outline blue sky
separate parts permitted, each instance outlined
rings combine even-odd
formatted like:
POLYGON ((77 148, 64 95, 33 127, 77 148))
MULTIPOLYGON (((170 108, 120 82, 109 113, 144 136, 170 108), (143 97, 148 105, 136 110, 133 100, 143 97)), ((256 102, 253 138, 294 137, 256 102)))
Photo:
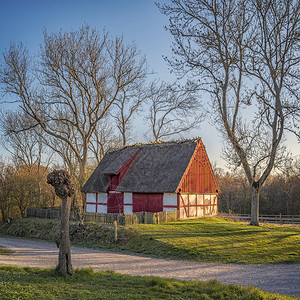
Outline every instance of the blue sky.
POLYGON ((166 17, 160 14, 153 0, 113 0, 109 1, 99 0, 87 0, 83 1, 73 0, 52 1, 38 0, 0 0, 0 35, 1 39, 0 48, 1 52, 9 46, 10 41, 23 41, 29 50, 35 51, 39 49, 39 45, 42 41, 42 31, 44 27, 49 31, 77 29, 85 22, 100 31, 104 28, 113 35, 119 35, 123 34, 126 41, 130 42, 135 41, 146 56, 149 64, 155 71, 160 73, 160 76, 169 77, 169 72, 167 66, 162 57, 170 53, 171 37, 163 28, 167 21, 166 17))
MULTIPOLYGON (((8 47, 11 41, 17 42, 22 41, 31 52, 37 52, 43 37, 42 32, 45 27, 49 32, 61 30, 66 31, 73 29, 77 29, 85 22, 101 31, 105 28, 109 32, 114 36, 123 34, 125 41, 130 42, 135 41, 142 52, 146 57, 150 69, 156 72, 155 78, 167 81, 173 81, 175 78, 169 71, 168 67, 161 55, 169 56, 171 52, 170 49, 172 38, 169 33, 164 30, 164 26, 168 21, 167 17, 160 13, 153 0, 85 0, 81 1, 77 0, 54 0, 50 1, 46 0, 0 0, 0 54, 8 47)), ((201 125, 200 129, 194 131, 186 137, 201 136, 206 147, 211 161, 216 161, 219 166, 224 166, 224 162, 220 157, 221 150, 222 146, 221 139, 215 129, 206 122, 201 125)), ((300 148, 295 138, 289 137, 289 147, 294 154, 300 154, 300 148)), ((6 109, 4 107, 0 105, 0 109, 6 109)))

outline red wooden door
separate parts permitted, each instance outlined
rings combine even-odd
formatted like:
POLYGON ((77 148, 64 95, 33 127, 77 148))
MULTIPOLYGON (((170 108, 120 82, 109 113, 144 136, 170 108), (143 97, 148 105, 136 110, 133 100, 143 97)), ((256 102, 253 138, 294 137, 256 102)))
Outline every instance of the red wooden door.
POLYGON ((124 197, 123 193, 108 193, 107 204, 107 212, 110 213, 123 213, 124 209, 124 197))
POLYGON ((133 193, 133 212, 139 212, 143 211, 152 212, 158 212, 163 211, 163 194, 149 194, 137 193, 133 193))
POLYGON ((147 205, 147 212, 158 212, 163 211, 163 194, 148 194, 147 205))
POLYGON ((147 194, 133 193, 133 212, 137 212, 146 211, 147 203, 147 194))

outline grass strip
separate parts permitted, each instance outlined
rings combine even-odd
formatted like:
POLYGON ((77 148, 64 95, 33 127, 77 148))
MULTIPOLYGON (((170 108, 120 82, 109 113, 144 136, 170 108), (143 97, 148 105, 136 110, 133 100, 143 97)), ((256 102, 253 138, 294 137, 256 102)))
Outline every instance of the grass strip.
POLYGON ((244 288, 236 285, 224 285, 215 280, 203 282, 199 281, 182 281, 152 277, 131 276, 118 274, 110 271, 77 270, 73 276, 69 277, 58 277, 53 269, 42 269, 10 267, 2 266, 0 269, 0 293, 1 299, 201 299, 235 299, 262 300, 266 299, 271 300, 295 299, 295 298, 267 293, 253 287, 244 288))

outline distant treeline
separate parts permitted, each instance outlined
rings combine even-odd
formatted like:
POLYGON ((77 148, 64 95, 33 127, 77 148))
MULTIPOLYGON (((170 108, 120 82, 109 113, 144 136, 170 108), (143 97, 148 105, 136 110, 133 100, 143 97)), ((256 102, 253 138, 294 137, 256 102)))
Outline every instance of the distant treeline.
MULTIPOLYGON (((262 189, 260 193, 260 214, 276 215, 281 213, 291 215, 300 214, 300 174, 292 175, 286 175, 280 174, 276 175, 270 176, 262 189)), ((251 196, 251 191, 249 185, 244 177, 228 173, 224 174, 217 174, 217 179, 221 192, 219 195, 219 211, 227 212, 231 211, 238 214, 250 214, 251 196)))
POLYGON ((59 205, 59 200, 55 195, 53 188, 47 184, 46 179, 49 172, 49 168, 36 164, 31 166, 25 165, 14 165, 6 164, 0 161, 0 220, 6 220, 12 217, 21 216, 25 216, 27 208, 32 206, 37 207, 47 207, 59 205))

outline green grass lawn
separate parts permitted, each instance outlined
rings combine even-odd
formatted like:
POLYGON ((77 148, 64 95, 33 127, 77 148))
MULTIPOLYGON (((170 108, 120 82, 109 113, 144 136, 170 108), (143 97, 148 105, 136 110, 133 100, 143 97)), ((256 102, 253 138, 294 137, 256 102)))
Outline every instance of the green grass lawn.
POLYGON ((273 299, 281 300, 295 298, 266 293, 255 288, 251 287, 244 288, 234 285, 224 285, 214 280, 205 282, 195 281, 181 281, 170 279, 164 279, 152 277, 146 277, 122 275, 112 272, 95 272, 91 270, 77 270, 72 277, 60 277, 55 275, 55 271, 50 269, 38 269, 28 268, 6 267, 2 266, 0 269, 0 298, 5 299, 111 299, 206 299, 237 299, 254 300, 273 299))
MULTIPOLYGON (((272 225, 251 226, 244 223, 235 222, 219 218, 202 218, 204 219, 187 220, 157 225, 144 224, 127 227, 119 227, 118 235, 119 241, 115 244, 113 226, 92 223, 80 224, 73 222, 70 227, 70 235, 72 243, 90 247, 122 250, 126 250, 161 257, 166 257, 199 261, 229 263, 300 263, 300 226, 272 225)), ((7 235, 41 239, 53 241, 57 238, 59 230, 59 220, 31 218, 24 219, 16 219, 10 224, 0 224, 0 232, 7 235)))
POLYGON ((262 224, 260 227, 218 218, 205 219, 188 220, 158 225, 136 225, 133 227, 138 234, 127 243, 126 247, 132 251, 139 252, 161 256, 169 256, 200 261, 204 261, 228 263, 300 263, 300 226, 294 226, 268 225, 262 224))

